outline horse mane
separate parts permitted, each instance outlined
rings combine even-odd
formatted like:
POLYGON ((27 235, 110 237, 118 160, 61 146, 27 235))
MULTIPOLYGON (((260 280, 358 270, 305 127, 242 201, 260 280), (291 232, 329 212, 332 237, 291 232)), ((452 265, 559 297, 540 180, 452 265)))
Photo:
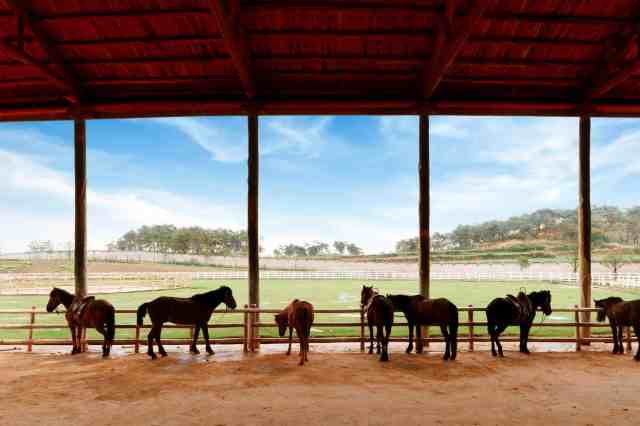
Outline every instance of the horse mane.
POLYGON ((549 290, 543 290, 539 291, 534 291, 530 293, 527 295, 531 300, 533 302, 538 303, 542 303, 542 302, 550 299, 551 294, 549 290))
POLYGON ((190 299, 196 302, 209 305, 218 304, 222 302, 223 296, 226 293, 231 291, 230 287, 226 286, 222 286, 218 288, 218 289, 203 293, 196 294, 191 296, 190 299))

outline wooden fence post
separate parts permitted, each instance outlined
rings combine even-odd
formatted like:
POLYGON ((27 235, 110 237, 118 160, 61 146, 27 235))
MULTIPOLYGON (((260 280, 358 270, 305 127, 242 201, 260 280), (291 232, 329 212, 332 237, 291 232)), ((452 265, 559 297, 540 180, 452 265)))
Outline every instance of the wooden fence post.
POLYGON ((469 305, 468 318, 468 322, 471 324, 468 326, 469 334, 469 351, 472 352, 474 351, 474 326, 472 325, 474 322, 474 316, 473 305, 469 305))
POLYGON ((135 338, 134 349, 134 353, 138 354, 139 353, 139 349, 140 331, 140 327, 136 320, 135 329, 135 338))
POLYGON ((32 352, 33 340, 33 328, 35 321, 35 317, 36 307, 32 305, 32 310, 30 314, 30 326, 28 334, 28 352, 32 352))
POLYGON ((248 340, 249 332, 248 334, 249 322, 249 316, 247 310, 249 305, 245 304, 244 307, 245 310, 244 315, 244 319, 243 340, 243 352, 246 353, 248 352, 248 340))
POLYGON ((578 310, 578 305, 574 305, 575 311, 575 316, 576 328, 575 335, 576 347, 576 351, 580 351, 581 349, 581 337, 580 316, 581 318, 580 313, 578 310))
POLYGON ((360 348, 361 352, 365 352, 365 317, 364 308, 365 307, 361 306, 360 317, 360 348))
MULTIPOLYGON (((626 327, 626 331, 627 347, 627 351, 632 351, 632 342, 631 327, 626 327)), ((639 343, 640 345, 640 342, 639 343)))

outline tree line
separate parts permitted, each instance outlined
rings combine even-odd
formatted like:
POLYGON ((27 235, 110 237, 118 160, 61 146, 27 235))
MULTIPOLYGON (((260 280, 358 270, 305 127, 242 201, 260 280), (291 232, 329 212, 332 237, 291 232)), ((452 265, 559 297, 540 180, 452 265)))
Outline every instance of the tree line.
POLYGON ((136 230, 132 230, 126 233, 115 242, 109 245, 109 250, 132 251, 144 251, 158 253, 169 253, 203 255, 219 255, 223 256, 236 255, 246 255, 248 251, 247 234, 245 230, 237 231, 222 228, 216 229, 208 229, 200 227, 177 227, 173 225, 155 225, 153 226, 143 226, 136 230))
POLYGON ((319 241, 312 242, 301 245, 295 244, 290 244, 282 245, 274 250, 274 256, 299 257, 311 257, 331 255, 332 254, 343 255, 347 254, 353 256, 363 255, 363 250, 355 244, 347 241, 335 241, 330 245, 327 243, 319 241))
MULTIPOLYGON (((459 225, 451 233, 434 233, 431 237, 432 250, 469 249, 478 247, 483 244, 500 242, 510 240, 551 240, 575 242, 577 238, 577 211, 573 209, 541 209, 530 213, 512 217, 506 220, 495 220, 473 225, 459 225)), ((640 207, 622 208, 611 206, 597 206, 592 208, 592 241, 594 245, 609 243, 616 243, 640 248, 640 207)), ((418 246, 418 237, 397 241, 395 248, 397 254, 412 254, 417 252, 418 246)))

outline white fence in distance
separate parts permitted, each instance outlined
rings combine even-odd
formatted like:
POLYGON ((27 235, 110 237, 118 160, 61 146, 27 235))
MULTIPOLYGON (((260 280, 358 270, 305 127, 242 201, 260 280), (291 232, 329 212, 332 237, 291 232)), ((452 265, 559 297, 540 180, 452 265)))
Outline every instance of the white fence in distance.
MULTIPOLYGON (((188 272, 137 272, 115 273, 88 273, 88 280, 90 285, 104 283, 116 286, 118 281, 152 282, 157 283, 177 281, 210 280, 248 280, 248 271, 234 271, 188 272)), ((518 282, 533 281, 559 283, 575 286, 578 281, 578 273, 544 272, 529 272, 525 271, 515 272, 504 271, 486 272, 477 271, 475 272, 431 272, 431 279, 436 280, 503 282, 518 282)), ((259 272, 261 279, 302 280, 361 280, 365 281, 388 280, 418 280, 418 272, 364 271, 287 271, 267 270, 259 272)), ((21 282, 63 283, 74 281, 73 273, 1 273, 0 278, 0 283, 9 282, 17 285, 21 282)), ((629 288, 640 288, 640 273, 592 273, 592 282, 593 286, 611 286, 629 288)))

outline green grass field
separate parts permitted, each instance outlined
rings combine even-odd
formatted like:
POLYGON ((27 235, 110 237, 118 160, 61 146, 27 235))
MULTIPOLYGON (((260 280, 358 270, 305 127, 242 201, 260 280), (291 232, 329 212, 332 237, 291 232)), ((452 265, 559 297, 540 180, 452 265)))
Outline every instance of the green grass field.
MULTIPOLYGON (((329 281, 277 280, 263 280, 261 284, 261 304, 264 309, 281 309, 293 298, 308 300, 318 309, 358 309, 362 281, 341 280, 329 281)), ((564 285, 532 282, 524 283, 506 283, 434 281, 431 290, 432 297, 446 297, 460 307, 471 305, 483 308, 491 299, 510 293, 516 293, 521 286, 527 290, 550 289, 553 295, 552 306, 559 308, 573 307, 578 302, 578 288, 564 285)), ((162 295, 185 296, 219 287, 223 283, 219 281, 194 281, 193 288, 164 291, 112 294, 101 296, 111 301, 117 309, 135 309, 142 303, 162 295)), ((0 296, 0 310, 30 309, 33 305, 39 310, 44 310, 47 300, 47 296, 0 296)), ((373 284, 383 293, 396 293, 415 294, 419 285, 414 281, 378 281, 373 284)), ((323 327, 313 329, 313 334, 319 337, 357 335, 360 331, 355 327, 323 327)), ((615 295, 628 299, 640 298, 640 291, 624 289, 607 289, 593 288, 593 298, 615 295)), ((316 322, 359 322, 359 314, 316 314, 316 322)), ((532 336, 573 336, 574 328, 533 328, 532 336)), ((226 281, 232 287, 239 308, 247 302, 247 281, 226 281)), ((33 336, 37 339, 68 338, 68 332, 65 328, 57 329, 36 330, 33 336)), ((241 314, 226 313, 213 315, 211 323, 241 323, 243 319, 241 314)), ((0 314, 0 324, 27 324, 28 316, 23 314, 0 314)), ((64 316, 54 315, 37 315, 36 324, 64 325, 64 316)), ((27 330, 0 330, 0 341, 26 338, 27 330)), ((212 329, 211 337, 242 336, 242 328, 212 329)), ((544 321, 551 322, 573 322, 573 313, 554 313, 544 321)), ((116 320, 118 324, 135 324, 134 314, 119 314, 116 320)), ((187 330, 165 330, 162 337, 188 337, 187 330)), ((116 338, 133 338, 133 330, 117 330, 116 338)), ((394 328, 393 337, 406 335, 406 327, 394 328)), ((266 335, 274 335, 275 330, 270 328, 261 330, 266 335)), ((475 313, 476 321, 485 321, 483 313, 475 313)), ((263 322, 272 322, 271 315, 263 314, 263 322)), ((595 333, 606 333, 608 328, 595 328, 595 333)), ((479 334, 486 334, 484 327, 474 330, 479 334)), ((466 321, 466 313, 461 313, 461 321, 466 321)), ((467 333, 466 327, 461 327, 460 334, 467 333)), ((94 332, 89 334, 90 338, 97 336, 94 332)), ((146 338, 146 330, 140 335, 146 338)), ((147 316, 145 324, 150 324, 147 316)), ((405 321, 400 316, 397 321, 405 321)), ((539 313, 537 320, 542 319, 539 313)), ((514 329, 507 332, 518 332, 514 329)))

